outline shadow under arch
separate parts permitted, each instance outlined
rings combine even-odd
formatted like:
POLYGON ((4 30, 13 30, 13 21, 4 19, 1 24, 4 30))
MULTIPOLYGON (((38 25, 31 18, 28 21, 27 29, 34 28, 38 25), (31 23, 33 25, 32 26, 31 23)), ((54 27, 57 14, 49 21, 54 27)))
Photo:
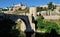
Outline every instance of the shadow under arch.
POLYGON ((19 31, 20 30, 14 29, 11 28, 17 24, 13 21, 9 19, 5 19, 2 21, 0 21, 0 37, 18 37, 19 33, 19 31))

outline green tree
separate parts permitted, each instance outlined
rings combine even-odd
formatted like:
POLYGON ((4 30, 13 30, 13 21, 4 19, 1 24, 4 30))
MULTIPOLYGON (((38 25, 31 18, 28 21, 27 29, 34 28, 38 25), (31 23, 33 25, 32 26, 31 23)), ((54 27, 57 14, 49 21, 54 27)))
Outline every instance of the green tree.
POLYGON ((37 18, 37 24, 38 30, 45 28, 44 27, 43 20, 41 16, 37 18))
POLYGON ((45 7, 44 6, 44 10, 47 11, 49 9, 45 7))
POLYGON ((29 8, 26 8, 26 13, 29 13, 29 8))
POLYGON ((49 9, 45 7, 44 8, 42 7, 37 7, 37 12, 46 11, 49 9))
POLYGON ((8 11, 10 9, 2 9, 2 11, 8 11))
POLYGON ((43 11, 44 10, 43 7, 37 7, 37 12, 43 11))
POLYGON ((48 4, 48 8, 49 10, 53 10, 56 9, 56 5, 53 5, 53 2, 49 2, 48 4))

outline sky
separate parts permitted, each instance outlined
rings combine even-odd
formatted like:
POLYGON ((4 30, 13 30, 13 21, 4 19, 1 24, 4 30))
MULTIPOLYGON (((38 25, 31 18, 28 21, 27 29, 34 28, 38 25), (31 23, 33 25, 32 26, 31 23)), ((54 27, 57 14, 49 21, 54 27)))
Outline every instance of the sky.
POLYGON ((57 4, 60 4, 60 0, 0 0, 0 8, 9 7, 13 5, 13 4, 17 4, 22 3, 23 5, 30 6, 37 6, 46 4, 50 2, 53 2, 57 4))

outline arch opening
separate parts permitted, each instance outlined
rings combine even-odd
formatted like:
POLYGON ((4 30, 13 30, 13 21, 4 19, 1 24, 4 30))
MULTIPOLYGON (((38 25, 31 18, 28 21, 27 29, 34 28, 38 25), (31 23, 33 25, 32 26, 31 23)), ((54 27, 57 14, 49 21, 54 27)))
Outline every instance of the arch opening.
POLYGON ((21 22, 21 24, 17 26, 20 26, 21 31, 25 32, 29 32, 33 31, 31 27, 30 22, 25 19, 21 18, 16 21, 21 22))
POLYGON ((17 29, 18 29, 24 32, 26 29, 26 27, 24 21, 20 19, 19 19, 15 22, 17 23, 16 28, 17 29))

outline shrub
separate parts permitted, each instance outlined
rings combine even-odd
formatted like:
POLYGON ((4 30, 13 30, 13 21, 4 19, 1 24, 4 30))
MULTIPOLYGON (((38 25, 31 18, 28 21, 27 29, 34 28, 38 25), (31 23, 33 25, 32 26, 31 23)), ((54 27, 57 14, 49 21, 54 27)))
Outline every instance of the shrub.
POLYGON ((47 31, 45 32, 50 32, 52 28, 53 29, 58 30, 59 32, 60 28, 56 23, 51 21, 49 23, 48 21, 44 22, 43 21, 42 17, 38 17, 37 20, 37 25, 38 29, 37 27, 38 30, 43 30, 43 29, 47 31))

